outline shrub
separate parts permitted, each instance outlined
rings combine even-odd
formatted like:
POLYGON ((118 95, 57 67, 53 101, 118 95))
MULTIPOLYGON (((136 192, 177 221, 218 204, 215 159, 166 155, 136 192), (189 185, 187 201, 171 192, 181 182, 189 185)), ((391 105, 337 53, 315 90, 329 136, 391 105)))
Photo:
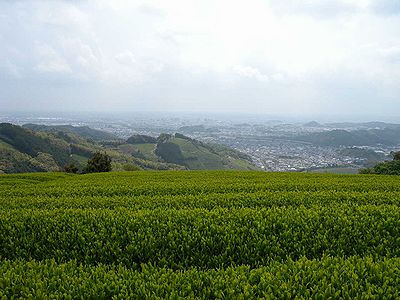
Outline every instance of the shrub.
POLYGON ((67 173, 76 173, 74 174, 78 173, 79 169, 78 168, 75 164, 71 163, 64 166, 64 171, 67 173))
POLYGON ((98 152, 94 154, 92 158, 88 160, 87 166, 85 172, 88 173, 106 172, 110 172, 112 170, 111 161, 111 157, 105 153, 98 152))

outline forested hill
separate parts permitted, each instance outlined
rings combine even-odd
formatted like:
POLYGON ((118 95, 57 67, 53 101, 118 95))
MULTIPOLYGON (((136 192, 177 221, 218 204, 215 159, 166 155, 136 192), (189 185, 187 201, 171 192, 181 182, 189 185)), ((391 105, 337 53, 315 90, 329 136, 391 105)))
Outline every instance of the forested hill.
POLYGON ((224 146, 206 144, 179 134, 171 135, 163 134, 157 138, 140 135, 131 137, 127 141, 119 139, 111 134, 86 127, 76 127, 68 125, 58 126, 50 126, 30 124, 19 126, 7 123, 0 123, 0 173, 40 172, 53 171, 61 171, 66 164, 75 164, 81 171, 85 167, 87 160, 97 152, 106 152, 113 160, 113 170, 133 170, 144 169, 159 170, 182 169, 238 169, 247 170, 256 169, 249 157, 244 154, 224 146))
POLYGON ((87 126, 58 125, 52 126, 33 124, 26 124, 22 126, 22 127, 31 129, 35 131, 40 131, 53 133, 57 133, 61 132, 74 134, 78 135, 83 138, 87 139, 91 139, 95 141, 116 140, 117 137, 110 133, 104 131, 93 129, 87 126))

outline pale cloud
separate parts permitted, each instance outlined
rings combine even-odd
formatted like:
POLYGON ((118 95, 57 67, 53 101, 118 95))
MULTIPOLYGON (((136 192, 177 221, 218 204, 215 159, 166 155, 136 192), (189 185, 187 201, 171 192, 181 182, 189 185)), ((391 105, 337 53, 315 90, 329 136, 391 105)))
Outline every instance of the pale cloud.
POLYGON ((238 111, 285 111, 289 106, 291 110, 328 111, 349 109, 345 104, 351 105, 353 109, 375 107, 375 103, 387 103, 378 108, 382 113, 393 111, 393 106, 400 110, 400 101, 393 103, 400 93, 400 0, 251 0, 247 1, 227 0, 182 1, 178 0, 134 0, 52 1, 38 0, 34 1, 0 1, 0 87, 4 94, 0 98, 0 107, 13 105, 18 108, 18 100, 26 96, 18 87, 31 85, 29 96, 33 102, 48 99, 49 108, 58 93, 65 103, 64 108, 74 107, 81 102, 107 110, 114 105, 117 111, 119 105, 136 109, 139 104, 147 109, 222 110, 226 107, 238 111), (52 92, 46 94, 46 85, 52 92))
POLYGON ((62 73, 71 73, 72 71, 68 63, 60 54, 56 52, 54 48, 46 44, 43 44, 39 42, 35 42, 35 48, 36 58, 38 62, 35 68, 39 72, 62 73))
POLYGON ((269 2, 272 9, 276 12, 282 14, 290 14, 294 15, 303 14, 322 19, 325 18, 332 18, 334 17, 350 15, 358 12, 367 6, 366 1, 331 0, 326 0, 322 1, 318 0, 290 0, 284 1, 274 0, 270 0, 269 2))
POLYGON ((233 71, 237 74, 244 77, 253 78, 259 81, 264 82, 268 82, 270 81, 270 77, 267 75, 262 73, 256 68, 255 68, 248 66, 242 66, 238 65, 240 66, 235 66, 233 67, 233 71))
POLYGON ((7 74, 8 73, 11 77, 15 78, 20 79, 23 77, 23 70, 15 64, 6 59, 7 60, 3 61, 0 65, 0 68, 3 68, 7 74))
POLYGON ((385 59, 390 63, 400 63, 400 44, 398 45, 386 48, 380 49, 379 52, 382 56, 385 59))
POLYGON ((115 60, 122 65, 128 65, 132 66, 136 64, 137 62, 134 56, 131 51, 126 51, 124 52, 119 53, 115 56, 115 60))
POLYGON ((277 13, 294 15, 303 14, 321 19, 325 18, 348 17, 360 13, 387 14, 389 15, 400 14, 400 1, 396 0, 323 0, 325 1, 317 0, 288 0, 284 1, 274 0, 269 0, 270 7, 277 13))
POLYGON ((391 15, 400 14, 400 1, 396 0, 373 0, 369 1, 369 9, 375 13, 391 15))
POLYGON ((84 39, 79 38, 67 37, 62 37, 57 39, 57 47, 63 52, 70 65, 73 70, 72 76, 83 79, 98 78, 101 76, 102 68, 102 59, 101 52, 97 47, 85 42, 84 39))

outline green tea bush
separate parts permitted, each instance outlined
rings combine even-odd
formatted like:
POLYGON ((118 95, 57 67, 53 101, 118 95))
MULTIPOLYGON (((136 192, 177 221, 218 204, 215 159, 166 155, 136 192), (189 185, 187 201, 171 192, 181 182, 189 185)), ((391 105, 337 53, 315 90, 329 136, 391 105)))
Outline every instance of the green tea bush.
POLYGON ((303 174, 224 171, 202 171, 148 172, 138 171, 80 175, 60 173, 0 175, 0 298, 60 298, 64 299, 89 298, 138 298, 227 298, 305 298, 399 298, 400 234, 400 187, 397 176, 303 174))

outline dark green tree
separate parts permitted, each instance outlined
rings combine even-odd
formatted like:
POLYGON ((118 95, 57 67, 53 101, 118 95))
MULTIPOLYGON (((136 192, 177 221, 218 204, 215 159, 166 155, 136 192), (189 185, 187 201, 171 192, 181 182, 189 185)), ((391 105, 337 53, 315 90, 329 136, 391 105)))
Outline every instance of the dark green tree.
POLYGON ((396 152, 394 152, 393 155, 393 159, 399 161, 400 161, 400 151, 396 152))
POLYGON ((64 166, 64 171, 67 173, 76 173, 74 174, 78 173, 79 170, 77 166, 76 167, 74 163, 71 163, 64 166))
POLYGON ((111 161, 111 157, 105 153, 98 152, 94 154, 92 158, 88 160, 87 165, 85 171, 87 173, 106 172, 110 172, 112 170, 111 161))
POLYGON ((361 174, 372 174, 393 175, 400 175, 400 152, 393 152, 390 154, 394 157, 392 161, 387 161, 379 163, 373 167, 371 168, 359 170, 361 174))

